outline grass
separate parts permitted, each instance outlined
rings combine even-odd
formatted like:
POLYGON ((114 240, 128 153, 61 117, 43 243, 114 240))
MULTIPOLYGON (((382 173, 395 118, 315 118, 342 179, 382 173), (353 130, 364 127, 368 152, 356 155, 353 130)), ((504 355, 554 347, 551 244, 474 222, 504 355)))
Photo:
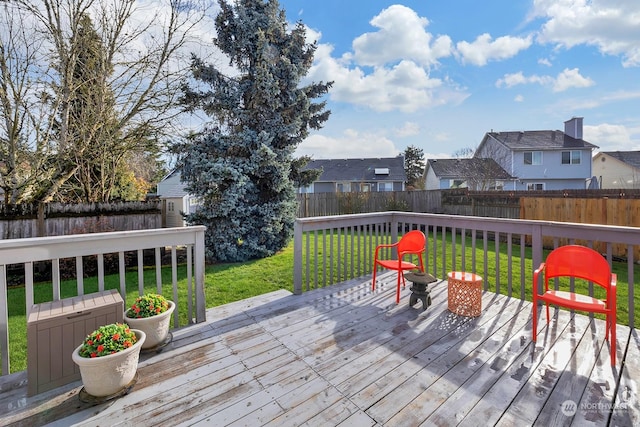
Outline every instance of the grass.
MULTIPOLYGON (((282 289, 293 291, 293 242, 273 257, 241 263, 208 265, 205 271, 205 295, 207 308, 213 307, 282 289)), ((27 347, 25 298, 24 287, 10 288, 8 293, 11 372, 25 370, 27 365, 26 354, 27 347)), ((333 282, 345 280, 344 270, 338 271, 339 265, 336 236, 325 235, 325 246, 319 243, 317 249, 312 245, 311 249, 322 259, 324 251, 328 262, 332 258, 332 274, 325 272, 327 282, 333 277, 333 282), (331 241, 334 241, 333 256, 329 256, 331 241)), ((613 262, 613 270, 618 276, 618 324, 628 324, 628 292, 626 263, 613 262)), ((178 270, 179 292, 177 296, 178 311, 181 315, 180 326, 187 323, 186 267, 180 266, 178 270)), ((500 278, 500 293, 509 294, 507 265, 508 261, 506 244, 501 244, 499 248, 500 278)), ((520 246, 514 246, 512 256, 513 297, 520 298, 520 246)), ((487 281, 490 285, 489 290, 495 291, 496 278, 495 273, 496 259, 494 242, 489 242, 487 254, 488 266, 487 281)), ((448 266, 444 270, 461 269, 462 246, 459 235, 456 243, 456 267, 451 264, 451 234, 446 237, 448 266)), ((127 301, 130 305, 138 294, 137 271, 127 272, 127 301)), ((34 286, 35 302, 51 301, 52 297, 51 284, 42 283, 34 286)), ((156 291, 155 269, 145 270, 145 292, 156 291)), ((61 298, 76 295, 76 281, 66 281, 61 284, 61 298)), ((484 249, 479 241, 476 250, 476 273, 483 275, 484 249)), ((361 259, 354 267, 354 274, 366 275, 371 267, 371 259, 361 259)), ((530 248, 525 248, 525 280, 531 280, 533 270, 530 248)), ((465 268, 471 271, 472 253, 471 240, 467 239, 465 246, 465 268)), ((119 275, 105 276, 105 289, 119 289, 119 275)), ((87 278, 85 282, 85 293, 97 292, 97 278, 87 278)), ((341 247, 340 258, 346 256, 351 259, 352 247, 343 243, 341 247)), ((162 268, 163 283, 171 283, 171 267, 162 268)), ((361 251, 373 253, 372 243, 357 241, 361 251)), ((640 292, 635 293, 636 318, 640 317, 640 292)), ((440 265, 442 245, 439 241, 436 245, 436 265, 440 265)), ((163 286, 163 294, 176 301, 171 286, 163 286)), ((525 286, 527 300, 531 300, 531 286, 525 286)), ((635 277, 640 277, 640 266, 635 265, 635 277)), ((426 263, 431 264, 433 260, 431 253, 426 263)), ((319 279, 320 284, 325 283, 321 273, 319 279)), ((433 250, 433 244, 430 240, 428 246, 433 250)), ((579 283, 575 286, 588 286, 579 283)), ((442 271, 438 270, 437 277, 442 271)))

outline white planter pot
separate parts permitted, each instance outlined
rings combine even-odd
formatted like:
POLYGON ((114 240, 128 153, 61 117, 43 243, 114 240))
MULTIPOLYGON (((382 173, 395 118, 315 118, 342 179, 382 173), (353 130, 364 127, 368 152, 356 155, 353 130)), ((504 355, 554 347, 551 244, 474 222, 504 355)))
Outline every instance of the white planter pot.
POLYGON ((79 367, 83 384, 87 394, 96 397, 103 397, 110 396, 117 393, 123 389, 134 379, 137 369, 140 351, 145 340, 145 332, 132 329, 137 338, 137 342, 132 346, 120 352, 104 356, 93 358, 87 358, 79 356, 79 350, 82 345, 78 346, 74 351, 72 355, 72 359, 79 367))
POLYGON ((127 316, 125 310, 124 321, 130 328, 144 331, 146 335, 146 339, 142 347, 144 349, 152 348, 164 342, 168 335, 171 316, 175 308, 174 302, 169 301, 169 307, 167 311, 155 316, 144 318, 131 318, 127 316))

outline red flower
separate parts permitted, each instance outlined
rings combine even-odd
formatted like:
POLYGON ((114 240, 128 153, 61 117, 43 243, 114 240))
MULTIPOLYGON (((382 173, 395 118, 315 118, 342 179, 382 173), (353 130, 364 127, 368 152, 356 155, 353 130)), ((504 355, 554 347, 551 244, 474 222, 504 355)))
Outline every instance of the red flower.
POLYGON ((104 347, 103 345, 99 345, 97 348, 97 352, 102 352, 104 351, 104 347))
POLYGON ((91 352, 91 358, 93 358, 97 357, 97 355, 94 351, 92 354, 91 352))
POLYGON ((115 342, 116 341, 120 339, 120 335, 117 333, 115 333, 112 338, 115 342))

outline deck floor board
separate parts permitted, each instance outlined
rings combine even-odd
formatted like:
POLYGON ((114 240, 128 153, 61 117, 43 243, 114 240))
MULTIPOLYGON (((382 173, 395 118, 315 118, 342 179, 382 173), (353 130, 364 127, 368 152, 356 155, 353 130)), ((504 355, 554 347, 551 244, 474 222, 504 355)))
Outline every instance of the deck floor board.
POLYGON ((447 285, 441 281, 430 285, 433 304, 426 310, 408 306, 410 290, 404 288, 400 306, 395 304, 395 274, 381 274, 381 283, 373 293, 366 278, 296 295, 283 290, 207 310, 207 322, 173 331, 173 340, 161 353, 141 355, 138 382, 128 395, 107 403, 93 406, 80 402, 77 395, 82 385, 78 382, 27 398, 24 372, 0 378, 0 425, 31 426, 163 425, 172 426, 336 426, 479 425, 595 425, 639 425, 638 373, 640 369, 640 340, 636 331, 618 324, 617 367, 609 365, 609 345, 603 340, 604 321, 555 309, 548 327, 543 315, 536 344, 531 341, 531 303, 484 291, 482 316, 475 318, 459 316, 447 311, 447 285))

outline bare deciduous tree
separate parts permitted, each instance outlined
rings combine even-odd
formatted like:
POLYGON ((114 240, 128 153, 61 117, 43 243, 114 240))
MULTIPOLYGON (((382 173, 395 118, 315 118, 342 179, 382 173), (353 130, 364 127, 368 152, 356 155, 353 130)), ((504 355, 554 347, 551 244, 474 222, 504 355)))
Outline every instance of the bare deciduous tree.
POLYGON ((28 14, 8 2, 0 5, 0 189, 4 190, 4 203, 17 204, 29 199, 39 179, 48 177, 37 173, 38 169, 47 169, 46 163, 51 151, 46 135, 49 133, 45 118, 48 112, 44 95, 46 77, 50 70, 43 54, 45 42, 41 36, 28 30, 28 14))
MULTIPOLYGON (((207 0, 160 0, 154 3, 142 3, 135 0, 13 0, 5 9, 5 18, 11 18, 18 13, 23 16, 21 34, 1 34, 3 42, 10 36, 15 52, 0 59, 9 69, 3 79, 15 84, 22 77, 32 86, 12 95, 14 101, 2 106, 2 119, 7 120, 26 108, 23 100, 33 100, 37 91, 47 114, 39 117, 29 113, 30 120, 16 135, 7 133, 7 138, 25 144, 26 151, 13 163, 29 162, 29 175, 40 179, 31 182, 24 177, 10 176, 8 168, 0 169, 0 183, 12 201, 49 201, 59 199, 108 200, 118 180, 117 169, 134 153, 157 150, 157 144, 177 132, 174 124, 180 113, 176 101, 182 79, 189 71, 189 43, 207 44, 197 39, 196 28, 206 16, 207 0), (79 93, 86 89, 87 82, 77 78, 78 69, 88 66, 83 61, 86 42, 82 21, 90 16, 97 40, 101 42, 101 82, 97 73, 92 80, 96 87, 107 88, 113 99, 112 114, 88 120, 74 110, 79 93), (30 64, 31 70, 20 72, 14 62, 29 49, 27 42, 38 43, 38 54, 46 53, 45 58, 34 54, 30 64), (12 187, 7 184, 11 179, 23 182, 12 187), (106 134, 103 120, 108 120, 110 125, 106 134)), ((10 147, 2 133, 0 150, 9 151, 10 147)), ((94 109, 84 111, 100 114, 98 98, 94 109)))

